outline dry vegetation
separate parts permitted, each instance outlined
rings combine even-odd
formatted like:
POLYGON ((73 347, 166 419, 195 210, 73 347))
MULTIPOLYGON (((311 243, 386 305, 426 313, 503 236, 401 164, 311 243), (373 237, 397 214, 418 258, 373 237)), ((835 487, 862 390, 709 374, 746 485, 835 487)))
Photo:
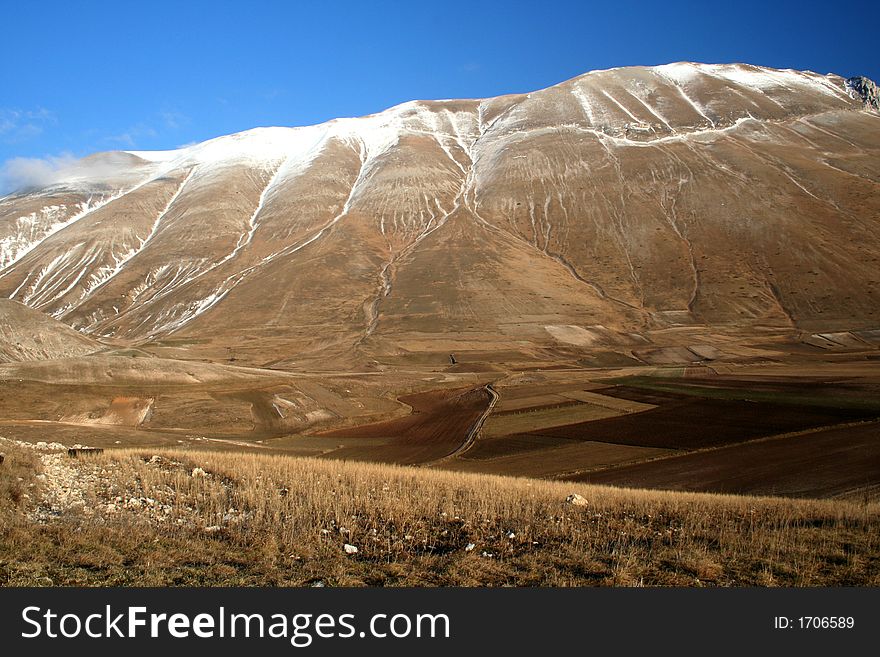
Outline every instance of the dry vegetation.
POLYGON ((0 468, 0 584, 7 585, 352 585, 686 585, 880 585, 880 505, 638 491, 390 466, 240 453, 122 450, 82 459, 28 449, 5 441, 6 462, 0 468), (576 491, 588 499, 587 507, 567 505, 565 498, 576 491), (345 543, 358 547, 357 554, 345 554, 345 543))

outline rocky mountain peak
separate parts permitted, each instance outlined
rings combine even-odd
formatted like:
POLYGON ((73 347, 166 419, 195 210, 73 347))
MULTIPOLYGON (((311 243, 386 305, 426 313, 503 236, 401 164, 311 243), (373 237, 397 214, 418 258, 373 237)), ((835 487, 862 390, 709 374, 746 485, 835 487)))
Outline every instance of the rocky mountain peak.
POLYGON ((846 83, 851 96, 861 99, 867 107, 880 111, 880 90, 875 82, 868 78, 863 76, 856 76, 848 79, 846 83))

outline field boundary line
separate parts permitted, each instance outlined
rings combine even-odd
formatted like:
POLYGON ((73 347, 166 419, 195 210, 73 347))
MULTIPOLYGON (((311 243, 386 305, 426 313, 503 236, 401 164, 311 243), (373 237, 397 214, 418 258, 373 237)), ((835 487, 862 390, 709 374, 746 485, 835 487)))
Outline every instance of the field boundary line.
MULTIPOLYGON (((548 480, 555 480, 583 474, 611 471, 625 466, 652 463, 659 461, 686 457, 688 455, 712 452, 741 446, 791 438, 836 429, 842 429, 865 425, 880 423, 880 418, 875 417, 856 421, 819 426, 791 432, 756 438, 739 442, 691 450, 675 450, 675 453, 658 456, 624 464, 616 464, 611 466, 582 469, 555 474, 547 477, 548 480)), ((620 443, 608 443, 612 444, 622 444, 620 443)))
POLYGON ((421 465, 425 466, 432 466, 453 459, 462 455, 471 449, 482 429, 485 422, 494 408, 500 397, 493 387, 493 383, 488 383, 482 388, 490 394, 490 401, 488 406, 470 429, 463 443, 454 451, 446 456, 421 465))

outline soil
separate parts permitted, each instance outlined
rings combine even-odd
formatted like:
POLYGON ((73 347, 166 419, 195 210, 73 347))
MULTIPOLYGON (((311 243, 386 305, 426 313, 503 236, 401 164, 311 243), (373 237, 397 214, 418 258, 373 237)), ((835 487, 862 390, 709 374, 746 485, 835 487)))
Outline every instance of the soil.
POLYGON ((629 487, 760 495, 781 495, 793 497, 875 497, 880 489, 880 422, 870 423, 748 443, 573 476, 568 480, 629 487))

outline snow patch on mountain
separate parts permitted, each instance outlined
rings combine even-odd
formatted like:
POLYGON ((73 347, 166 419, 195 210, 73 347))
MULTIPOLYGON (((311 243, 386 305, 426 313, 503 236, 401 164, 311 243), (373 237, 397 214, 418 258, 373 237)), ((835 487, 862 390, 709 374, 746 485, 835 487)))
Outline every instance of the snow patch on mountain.
POLYGON ((66 205, 51 205, 14 220, 14 226, 10 235, 0 239, 0 270, 5 269, 25 256, 43 241, 91 212, 104 205, 115 197, 107 198, 101 196, 97 198, 91 197, 75 206, 75 212, 70 214, 66 205))

